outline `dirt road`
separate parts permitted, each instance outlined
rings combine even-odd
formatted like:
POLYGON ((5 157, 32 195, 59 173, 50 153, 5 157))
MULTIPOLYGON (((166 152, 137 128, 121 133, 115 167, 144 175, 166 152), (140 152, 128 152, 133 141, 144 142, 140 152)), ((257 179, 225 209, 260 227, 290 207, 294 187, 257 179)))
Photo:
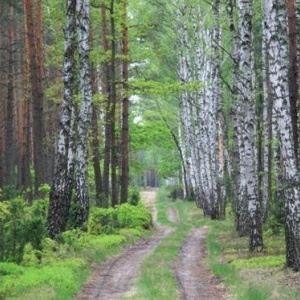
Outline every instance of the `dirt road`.
POLYGON ((176 273, 182 297, 182 299, 189 300, 222 300, 228 299, 225 289, 219 284, 219 280, 212 276, 204 264, 204 260, 206 257, 206 244, 205 240, 208 232, 208 228, 193 228, 182 244, 177 264, 176 273))
MULTIPOLYGON (((146 256, 152 253, 162 240, 172 233, 174 229, 156 224, 155 233, 150 237, 139 240, 136 244, 126 247, 120 255, 113 257, 106 262, 95 267, 93 272, 80 294, 74 299, 79 300, 89 299, 114 300, 134 294, 135 282, 138 276, 140 267, 146 256)), ((207 229, 192 229, 191 233, 184 241, 182 245, 177 264, 176 273, 183 299, 191 300, 202 299, 218 300, 225 299, 223 296, 224 291, 220 289, 211 281, 211 277, 209 273, 204 267, 202 262, 206 254, 204 241, 207 233, 207 229)), ((155 206, 155 191, 146 191, 142 193, 142 198, 148 208, 151 212, 155 224, 157 212, 155 206)), ((178 218, 176 210, 172 208, 168 208, 168 216, 170 221, 178 225, 182 224, 178 218)))

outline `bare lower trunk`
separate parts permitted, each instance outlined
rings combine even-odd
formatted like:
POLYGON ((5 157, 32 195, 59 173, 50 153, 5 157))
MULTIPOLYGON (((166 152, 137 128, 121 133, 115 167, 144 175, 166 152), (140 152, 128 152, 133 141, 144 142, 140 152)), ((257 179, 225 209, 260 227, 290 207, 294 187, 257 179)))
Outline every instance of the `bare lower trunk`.
POLYGON ((91 117, 92 103, 92 91, 89 61, 89 35, 90 31, 89 26, 89 10, 90 0, 77 0, 76 6, 77 20, 78 51, 79 55, 80 65, 79 73, 80 79, 81 105, 78 117, 78 129, 76 147, 76 168, 75 172, 76 184, 76 201, 79 206, 79 210, 76 219, 77 226, 81 226, 88 220, 89 206, 89 201, 87 177, 87 156, 88 134, 91 117))
POLYGON ((129 135, 128 128, 129 124, 128 120, 129 112, 129 106, 128 83, 128 38, 127 15, 127 1, 123 0, 123 18, 122 41, 122 46, 123 62, 122 66, 123 84, 122 110, 122 120, 121 143, 121 150, 122 154, 121 167, 121 183, 120 202, 123 203, 127 202, 128 195, 129 175, 129 135))
POLYGON ((240 155, 241 177, 240 186, 242 205, 246 205, 248 208, 247 212, 249 217, 250 251, 258 250, 263 246, 261 216, 258 189, 257 153, 255 140, 257 132, 257 127, 255 105, 255 92, 254 79, 255 75, 254 68, 254 57, 252 37, 252 17, 253 13, 252 0, 247 1, 242 0, 238 1, 239 23, 240 40, 239 47, 239 65, 238 86, 238 99, 241 104, 240 111, 241 112, 240 119, 242 128, 240 144, 240 155))

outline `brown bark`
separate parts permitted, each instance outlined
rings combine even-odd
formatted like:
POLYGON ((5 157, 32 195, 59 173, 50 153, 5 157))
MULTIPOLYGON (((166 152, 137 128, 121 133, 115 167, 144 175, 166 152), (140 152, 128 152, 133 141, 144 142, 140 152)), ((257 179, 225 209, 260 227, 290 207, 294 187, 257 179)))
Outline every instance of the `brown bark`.
POLYGON ((100 207, 102 206, 101 200, 103 195, 103 186, 102 181, 100 164, 101 158, 99 148, 100 150, 99 133, 97 119, 97 109, 95 105, 93 105, 92 112, 92 151, 93 159, 94 175, 95 179, 96 199, 96 205, 100 207))
POLYGON ((40 76, 39 69, 42 63, 43 62, 38 61, 39 58, 38 53, 38 49, 35 42, 37 38, 33 16, 33 5, 32 0, 25 0, 25 8, 28 36, 29 58, 30 62, 31 90, 33 114, 33 154, 35 177, 35 192, 37 192, 40 185, 45 182, 44 162, 43 139, 44 141, 43 102, 44 95, 43 92, 42 79, 40 76))
POLYGON ((127 1, 123 0, 122 3, 123 14, 122 19, 123 22, 122 27, 122 50, 123 60, 122 65, 123 87, 122 112, 122 120, 121 143, 121 147, 122 157, 121 164, 122 162, 121 171, 121 188, 120 203, 126 203, 128 196, 129 174, 129 137, 128 133, 129 127, 128 121, 129 111, 128 81, 128 38, 127 15, 127 1))
POLYGON ((109 99, 111 106, 110 114, 111 130, 111 202, 112 206, 118 205, 117 181, 117 170, 118 160, 117 156, 116 133, 115 129, 116 121, 116 81, 116 38, 115 17, 115 13, 114 0, 110 0, 110 15, 111 37, 111 55, 109 69, 110 67, 110 74, 109 95, 109 99))
MULTIPOLYGON (((23 24, 24 32, 24 50, 23 85, 24 88, 23 93, 23 99, 21 121, 20 147, 20 174, 21 180, 20 184, 22 189, 26 189, 31 186, 30 173, 30 142, 31 138, 30 133, 30 125, 29 98, 30 85, 29 72, 29 55, 28 40, 27 31, 26 20, 24 17, 24 26, 23 24)), ((29 200, 31 198, 29 192, 27 192, 29 200)), ((23 2, 25 6, 25 0, 23 2)))
MULTIPOLYGON (((53 143, 50 142, 52 138, 53 132, 57 132, 54 127, 57 123, 55 125, 55 119, 52 119, 51 113, 54 109, 52 101, 46 101, 43 105, 48 113, 44 116, 43 120, 44 126, 43 125, 44 131, 43 142, 44 154, 44 182, 51 184, 52 180, 52 176, 54 168, 54 154, 55 156, 54 150, 53 143)), ((36 0, 36 31, 37 65, 39 82, 41 91, 43 91, 45 86, 45 68, 44 64, 45 60, 44 47, 44 27, 43 4, 43 0, 36 0)))
MULTIPOLYGON (((103 189, 105 200, 102 204, 103 208, 108 206, 109 190, 109 185, 110 163, 111 159, 110 155, 111 145, 111 129, 110 110, 111 108, 109 99, 108 98, 106 103, 105 122, 105 136, 104 157, 103 180, 103 189)), ((107 24, 106 11, 105 0, 101 5, 101 14, 102 20, 101 18, 102 34, 102 45, 104 53, 107 53, 108 49, 109 49, 107 35, 107 24)), ((107 96, 109 91, 108 87, 109 75, 109 70, 107 62, 105 62, 102 67, 103 67, 102 86, 103 94, 107 96)))
POLYGON ((294 0, 287 0, 288 21, 289 33, 289 93, 291 112, 293 132, 294 145, 294 149, 296 157, 297 166, 299 169, 299 155, 298 151, 299 145, 298 122, 297 110, 298 92, 299 85, 298 84, 298 76, 297 41, 297 29, 296 18, 295 5, 294 0))
POLYGON ((14 177, 15 158, 14 156, 15 152, 14 137, 14 107, 15 103, 14 94, 14 79, 13 68, 14 62, 13 58, 14 48, 14 36, 13 13, 13 8, 12 3, 10 0, 9 11, 9 18, 8 41, 7 53, 8 63, 8 72, 7 91, 6 114, 6 132, 5 155, 5 164, 4 185, 9 185, 11 186, 15 184, 14 177))
MULTIPOLYGON (((100 163, 101 159, 100 150, 99 131, 98 124, 98 108, 97 104, 93 103, 92 108, 92 129, 91 127, 92 135, 92 139, 91 143, 93 162, 94 174, 96 194, 96 205, 101 207, 101 200, 103 196, 103 188, 101 172, 100 163)), ((97 77, 97 69, 93 66, 91 70, 92 87, 92 91, 93 95, 97 94, 98 90, 97 77)), ((93 40, 93 31, 91 28, 91 40, 93 40)))
MULTIPOLYGON (((0 79, 1 84, 0 87, 0 189, 3 190, 4 184, 4 146, 5 142, 4 139, 5 109, 5 100, 4 102, 5 97, 4 84, 3 79, 4 81, 4 77, 2 74, 1 70, 4 70, 4 64, 5 60, 2 57, 2 55, 0 55, 0 70, 1 74, 0 79)), ((2 22, 0 22, 0 49, 4 48, 3 47, 2 26, 2 22)), ((2 7, 0 7, 0 16, 3 15, 2 12, 2 7)))

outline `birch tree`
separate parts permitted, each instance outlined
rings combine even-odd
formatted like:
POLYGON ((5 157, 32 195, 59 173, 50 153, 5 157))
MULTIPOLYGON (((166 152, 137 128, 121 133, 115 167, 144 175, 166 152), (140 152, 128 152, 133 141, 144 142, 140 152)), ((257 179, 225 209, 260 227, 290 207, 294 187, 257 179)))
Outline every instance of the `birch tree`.
POLYGON ((195 90, 184 89, 181 95, 179 108, 183 134, 181 134, 184 166, 188 176, 190 185, 198 206, 203 208, 204 214, 214 219, 219 219, 221 206, 224 214, 225 193, 224 184, 224 152, 222 110, 223 112, 220 54, 220 45, 221 37, 220 33, 219 14, 220 2, 216 0, 213 5, 205 8, 214 14, 215 20, 211 26, 207 26, 203 20, 203 6, 185 1, 177 1, 178 43, 179 80, 182 86, 197 83, 195 90))
POLYGON ((73 98, 74 97, 75 71, 76 31, 76 3, 72 0, 66 0, 67 10, 65 34, 65 47, 63 69, 64 93, 61 112, 60 115, 60 129, 58 137, 55 168, 55 173, 53 179, 52 187, 51 185, 48 219, 48 224, 49 236, 53 238, 58 234, 65 230, 68 218, 73 184, 74 156, 74 126, 75 110, 73 98))
POLYGON ((231 174, 233 194, 233 199, 234 207, 236 218, 236 229, 240 236, 244 236, 247 235, 248 228, 247 224, 248 224, 246 211, 245 206, 241 205, 240 198, 240 184, 241 180, 240 167, 240 143, 241 133, 240 106, 237 97, 239 89, 238 85, 239 63, 238 48, 239 50, 239 38, 238 29, 235 20, 235 7, 232 0, 227 0, 226 5, 227 12, 228 18, 228 23, 230 31, 230 36, 232 67, 232 77, 231 92, 233 97, 231 105, 233 130, 233 144, 232 149, 229 149, 230 157, 230 164, 231 168, 229 173, 231 174))
POLYGON ((264 12, 264 22, 266 38, 268 46, 268 65, 270 82, 271 88, 274 94, 273 113, 276 125, 276 129, 280 144, 280 148, 284 167, 284 175, 286 183, 285 194, 286 199, 285 204, 285 220, 286 242, 286 266, 299 271, 300 262, 300 181, 294 148, 292 122, 289 99, 288 70, 288 31, 286 4, 284 0, 275 1, 263 0, 264 12))
POLYGON ((80 208, 77 217, 77 225, 82 226, 85 221, 87 221, 88 216, 89 202, 87 180, 87 155, 88 133, 91 118, 92 100, 92 90, 90 74, 89 55, 89 42, 90 20, 89 16, 90 2, 89 0, 77 0, 76 5, 76 25, 78 44, 78 49, 80 65, 79 72, 81 99, 81 105, 78 118, 78 127, 76 147, 76 171, 75 175, 76 181, 76 200, 80 208))
POLYGON ((89 202, 87 184, 87 145, 88 131, 91 118, 92 90, 90 78, 89 57, 89 0, 79 0, 75 1, 67 0, 67 10, 65 36, 65 47, 63 73, 64 77, 64 95, 60 120, 60 130, 58 140, 56 160, 56 169, 50 193, 50 198, 48 220, 49 237, 54 237, 65 230, 69 212, 72 190, 75 185, 76 197, 76 202, 78 205, 78 209, 76 217, 76 225, 81 227, 88 217, 89 202), (76 60, 75 55, 77 51, 80 60, 79 73, 79 87, 81 98, 81 104, 78 115, 75 110, 74 99, 76 89, 76 60), (73 181, 74 175, 74 167, 75 169, 75 182, 73 181))
POLYGON ((240 173, 241 177, 240 186, 240 197, 241 205, 247 205, 248 209, 250 236, 250 250, 253 251, 263 246, 260 210, 260 206, 258 194, 258 179, 257 162, 256 137, 257 128, 255 106, 255 81, 253 44, 252 41, 252 19, 253 13, 252 0, 247 1, 242 0, 238 2, 240 43, 239 44, 239 63, 238 86, 238 100, 240 104, 240 110, 241 114, 240 118, 242 130, 240 141, 240 173))

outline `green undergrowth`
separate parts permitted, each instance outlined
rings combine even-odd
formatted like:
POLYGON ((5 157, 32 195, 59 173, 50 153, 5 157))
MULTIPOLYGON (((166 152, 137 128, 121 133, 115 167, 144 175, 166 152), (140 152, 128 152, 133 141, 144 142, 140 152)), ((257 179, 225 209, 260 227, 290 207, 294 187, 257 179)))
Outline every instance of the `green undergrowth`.
POLYGON ((248 238, 239 238, 236 234, 233 225, 233 221, 229 216, 227 220, 217 221, 206 220, 206 224, 211 228, 207 240, 208 244, 209 258, 208 264, 214 275, 222 278, 224 284, 228 287, 229 291, 235 298, 239 300, 300 299, 300 290, 299 286, 300 278, 299 274, 284 268, 285 259, 284 250, 284 235, 278 235, 274 236, 265 234, 265 249, 260 253, 250 253, 248 250, 248 238))
POLYGON ((18 264, 15 262, 0 262, 0 299, 15 299, 24 300, 35 299, 48 300, 52 299, 63 300, 72 299, 78 292, 86 280, 91 271, 91 266, 93 262, 100 262, 115 254, 119 253, 126 244, 134 242, 138 238, 149 234, 146 229, 151 227, 151 215, 142 203, 135 205, 124 204, 112 209, 102 209, 96 208, 91 210, 91 217, 86 225, 87 231, 76 229, 65 231, 57 241, 44 237, 38 250, 30 243, 25 244, 22 256, 22 261, 18 264))
POLYGON ((193 226, 201 226, 197 215, 199 210, 195 210, 195 204, 191 202, 175 201, 175 202, 168 198, 163 190, 157 192, 157 202, 156 206, 158 210, 157 218, 159 223, 172 228, 173 232, 161 242, 161 243, 145 260, 141 268, 141 273, 137 285, 136 291, 134 295, 126 298, 127 299, 140 299, 154 300, 161 299, 172 300, 181 299, 179 294, 177 278, 174 271, 181 245, 184 239, 188 234, 193 226), (173 207, 178 213, 179 219, 185 221, 178 225, 173 223, 168 220, 167 211, 168 207, 173 207))

